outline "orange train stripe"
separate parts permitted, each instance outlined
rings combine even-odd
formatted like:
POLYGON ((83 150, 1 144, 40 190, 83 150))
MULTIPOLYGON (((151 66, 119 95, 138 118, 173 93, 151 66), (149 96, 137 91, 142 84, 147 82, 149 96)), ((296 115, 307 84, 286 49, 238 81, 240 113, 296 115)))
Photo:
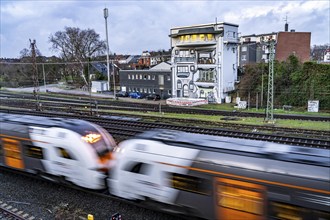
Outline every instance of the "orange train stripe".
POLYGON ((277 182, 265 180, 254 178, 242 176, 231 174, 220 172, 209 170, 208 170, 186 166, 177 165, 163 162, 158 162, 161 164, 178 167, 196 171, 201 172, 219 175, 223 175, 224 176, 238 178, 246 180, 255 181, 259 182, 264 183, 275 185, 283 186, 291 188, 293 188, 310 191, 327 194, 330 195, 330 191, 314 189, 314 188, 305 187, 288 184, 277 182))
POLYGON ((0 134, 0 137, 9 138, 11 138, 17 140, 29 141, 36 142, 45 143, 49 143, 44 141, 33 140, 28 138, 24 138, 15 136, 12 136, 0 134))

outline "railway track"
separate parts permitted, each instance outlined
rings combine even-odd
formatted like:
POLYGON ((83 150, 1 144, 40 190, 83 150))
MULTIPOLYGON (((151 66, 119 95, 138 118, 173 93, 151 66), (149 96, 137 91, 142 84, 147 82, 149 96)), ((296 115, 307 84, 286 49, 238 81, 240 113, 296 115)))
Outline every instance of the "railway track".
POLYGON ((17 210, 19 209, 14 208, 10 205, 1 201, 0 202, 0 220, 32 220, 36 219, 32 216, 28 216, 30 215, 25 213, 22 211, 17 210))
MULTIPOLYGON (((106 99, 102 99, 93 97, 92 100, 88 97, 80 95, 79 94, 79 98, 70 96, 64 97, 55 97, 52 95, 40 95, 41 102, 44 106, 48 101, 59 103, 66 106, 87 106, 94 105, 96 100, 99 109, 125 110, 129 109, 131 111, 152 111, 159 112, 159 105, 157 104, 136 103, 128 102, 114 101, 110 101, 106 99)), ((233 117, 254 117, 263 118, 266 116, 262 113, 254 113, 238 111, 234 112, 230 111, 210 110, 193 107, 185 108, 187 107, 173 107, 164 105, 166 106, 161 106, 161 110, 168 113, 191 114, 211 115, 233 117)), ((275 114, 273 118, 280 119, 309 120, 314 121, 330 121, 330 117, 316 116, 297 115, 293 115, 275 114)), ((30 102, 35 100, 33 94, 27 93, 22 94, 18 93, 13 93, 4 91, 0 91, 0 96, 3 102, 7 99, 13 101, 16 99, 23 99, 30 102)))
MULTIPOLYGON (((76 210, 70 210, 69 207, 54 207, 52 212, 47 211, 47 217, 43 218, 40 218, 40 210, 35 214, 36 218, 25 214, 26 218, 16 220, 54 219, 49 217, 51 215, 60 220, 65 219, 75 219, 86 220, 89 218, 86 218, 88 213, 95 215, 95 219, 112 219, 105 213, 119 213, 123 215, 123 219, 139 219, 154 220, 152 219, 167 220, 173 219, 180 220, 198 220, 193 217, 177 215, 177 213, 170 213, 164 206, 160 206, 156 203, 153 203, 149 201, 136 201, 128 200, 118 197, 109 194, 107 190, 103 192, 85 189, 63 181, 58 182, 43 178, 39 176, 28 173, 24 173, 16 170, 3 167, 0 167, 0 174, 15 176, 22 180, 20 184, 27 182, 36 186, 30 188, 48 189, 50 194, 56 194, 56 197, 70 197, 71 205, 75 208, 79 207, 77 213, 72 213, 76 210), (92 213, 84 210, 87 202, 89 206, 98 203, 96 206, 100 206, 100 208, 96 207, 92 213), (81 199, 81 197, 86 198, 83 200, 77 200, 75 205, 73 200, 78 198, 81 199), (63 209, 65 210, 55 210, 59 208, 63 209)), ((11 219, 2 219, 0 216, 0 220, 13 220, 11 219)), ((53 206, 58 206, 55 201, 53 206)), ((17 189, 21 190, 22 188, 17 189)), ((31 189, 26 190, 30 191, 31 189)))
MULTIPOLYGON (((182 125, 182 124, 195 126, 195 127, 218 128, 225 128, 231 130, 237 131, 238 130, 247 132, 275 134, 282 135, 298 137, 314 138, 315 139, 328 140, 330 136, 330 132, 328 131, 313 130, 301 129, 295 129, 282 127, 270 126, 251 125, 241 124, 239 122, 241 119, 237 117, 225 119, 229 121, 233 120, 239 123, 235 123, 212 121, 206 121, 190 119, 182 119, 162 117, 150 116, 137 116, 144 121, 157 122, 162 123, 175 124, 182 125)), ((44 111, 68 112, 87 115, 91 113, 89 106, 83 103, 74 105, 74 108, 72 108, 73 105, 65 103, 44 102, 42 107, 44 111)), ((29 101, 17 102, 10 100, 5 100, 2 104, 3 107, 6 106, 24 108, 35 109, 35 104, 29 101)), ((130 117, 136 117, 131 114, 119 113, 115 113, 111 112, 112 118, 119 117, 125 118, 130 117)), ((101 115, 105 115, 110 114, 104 109, 98 109, 97 114, 101 115)), ((93 108, 92 110, 94 114, 97 110, 93 108)), ((112 107, 111 110, 115 110, 112 107)))
POLYGON ((77 118, 86 120, 100 125, 106 129, 119 141, 133 136, 138 134, 143 131, 158 128, 178 130, 187 132, 204 134, 211 135, 232 137, 250 139, 266 141, 280 143, 284 144, 320 148, 329 148, 330 144, 329 135, 326 140, 322 140, 313 138, 300 137, 296 137, 281 135, 266 134, 262 133, 245 132, 225 129, 217 128, 204 128, 192 126, 184 126, 159 123, 143 122, 139 121, 103 118, 92 116, 87 116, 70 114, 60 113, 38 112, 34 111, 12 110, 8 110, 0 109, 0 112, 6 112, 15 114, 36 115, 50 117, 73 118, 77 118))

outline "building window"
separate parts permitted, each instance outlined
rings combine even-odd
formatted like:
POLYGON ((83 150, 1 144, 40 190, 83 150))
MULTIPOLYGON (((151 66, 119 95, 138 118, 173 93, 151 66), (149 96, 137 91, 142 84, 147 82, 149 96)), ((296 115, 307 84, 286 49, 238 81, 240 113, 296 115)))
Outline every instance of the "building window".
POLYGON ((188 66, 177 66, 177 76, 180 77, 186 78, 190 75, 188 66))
POLYGON ((194 89, 194 85, 195 84, 191 83, 189 85, 189 90, 193 91, 194 89))
POLYGON ((140 78, 142 81, 143 77, 142 74, 140 74, 140 78))
POLYGON ((158 80, 158 84, 160 85, 164 85, 164 75, 159 75, 158 80))
POLYGON ((246 61, 246 55, 242 55, 241 59, 242 61, 246 61))
POLYGON ((190 71, 194 72, 195 70, 195 66, 193 65, 190 66, 190 71))
POLYGON ((131 78, 129 73, 128 75, 128 79, 130 79, 131 78))
POLYGON ((180 73, 188 73, 189 71, 188 66, 178 66, 177 68, 177 72, 180 73))
POLYGON ((214 40, 214 35, 212 34, 207 34, 207 38, 209 42, 210 41, 214 40))
POLYGON ((134 80, 134 75, 132 75, 132 80, 134 80))
POLYGON ((152 79, 151 78, 150 74, 149 76, 148 74, 148 80, 152 79))
POLYGON ((247 46, 242 46, 242 52, 246 52, 247 50, 247 46))
POLYGON ((189 50, 180 50, 179 53, 179 57, 190 57, 190 53, 189 50))
POLYGON ((155 80, 156 77, 154 76, 156 75, 152 75, 152 80, 155 80))
POLYGON ((167 81, 170 81, 171 80, 171 76, 169 75, 167 75, 167 81))
POLYGON ((168 95, 172 95, 172 94, 171 90, 168 90, 168 95))
POLYGON ((200 82, 213 82, 214 80, 214 70, 210 69, 206 70, 200 70, 199 73, 200 76, 198 80, 200 82))
POLYGON ((142 76, 144 77, 144 80, 147 80, 147 75, 142 76))
POLYGON ((181 80, 178 80, 177 83, 177 87, 178 89, 182 89, 182 84, 181 80))

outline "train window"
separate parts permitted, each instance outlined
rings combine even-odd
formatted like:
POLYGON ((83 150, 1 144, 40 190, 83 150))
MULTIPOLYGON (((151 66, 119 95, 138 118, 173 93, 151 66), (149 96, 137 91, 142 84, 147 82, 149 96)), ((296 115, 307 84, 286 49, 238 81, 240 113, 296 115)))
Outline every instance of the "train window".
POLYGON ((142 174, 146 175, 148 173, 149 165, 145 163, 139 162, 137 163, 133 163, 133 164, 131 163, 127 166, 125 170, 130 172, 133 173, 142 174))
POLYGON ((70 156, 69 152, 63 148, 59 147, 57 148, 58 150, 58 152, 61 157, 68 159, 75 159, 71 156, 70 156))
POLYGON ((211 185, 210 184, 209 180, 193 176, 185 175, 176 173, 172 173, 171 175, 170 173, 170 185, 174 188, 180 190, 196 193, 201 194, 209 194, 210 192, 209 188, 207 186, 211 185))
POLYGON ((269 214, 271 218, 276 219, 299 219, 303 220, 314 219, 330 219, 330 213, 309 209, 311 208, 306 208, 298 206, 280 202, 270 202, 270 207, 269 214))
POLYGON ((41 147, 31 146, 33 145, 28 145, 27 144, 26 149, 25 155, 29 157, 40 159, 43 159, 44 158, 43 153, 43 151, 41 147))
POLYGON ((250 213, 254 215, 264 215, 264 196, 262 191, 262 187, 252 183, 248 183, 240 181, 225 179, 221 179, 221 183, 219 182, 217 186, 217 202, 219 206, 225 209, 234 210, 246 213, 250 213))

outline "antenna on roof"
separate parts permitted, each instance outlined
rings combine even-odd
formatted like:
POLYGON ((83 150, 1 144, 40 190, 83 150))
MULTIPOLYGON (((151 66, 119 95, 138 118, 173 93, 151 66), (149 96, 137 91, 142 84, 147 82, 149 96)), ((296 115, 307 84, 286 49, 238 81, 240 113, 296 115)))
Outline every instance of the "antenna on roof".
POLYGON ((215 17, 215 24, 217 24, 217 17, 215 17))
POLYGON ((285 24, 285 32, 288 32, 288 21, 287 23, 288 19, 287 14, 289 13, 286 13, 286 15, 285 19, 284 19, 286 23, 285 24))

